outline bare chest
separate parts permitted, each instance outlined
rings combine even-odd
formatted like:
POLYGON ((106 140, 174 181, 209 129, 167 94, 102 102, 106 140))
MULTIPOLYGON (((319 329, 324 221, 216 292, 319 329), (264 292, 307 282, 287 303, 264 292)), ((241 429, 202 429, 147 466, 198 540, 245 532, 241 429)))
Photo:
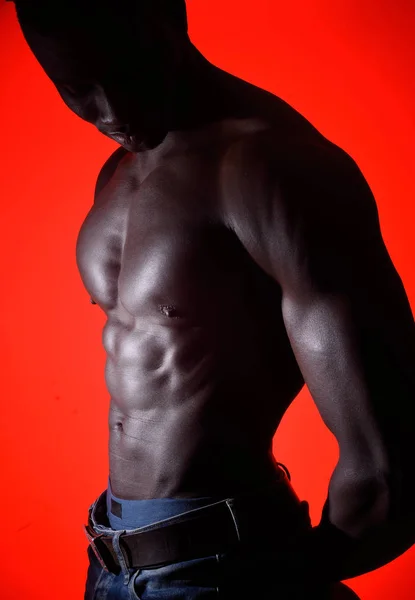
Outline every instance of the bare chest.
POLYGON ((79 271, 84 284, 92 299, 107 312, 114 311, 121 317, 166 319, 177 323, 200 318, 201 313, 213 315, 236 291, 244 278, 244 269, 240 259, 241 251, 232 232, 227 229, 221 217, 220 167, 212 160, 181 160, 167 167, 157 168, 140 183, 133 172, 116 173, 104 189, 83 223, 78 236, 76 252, 79 271))

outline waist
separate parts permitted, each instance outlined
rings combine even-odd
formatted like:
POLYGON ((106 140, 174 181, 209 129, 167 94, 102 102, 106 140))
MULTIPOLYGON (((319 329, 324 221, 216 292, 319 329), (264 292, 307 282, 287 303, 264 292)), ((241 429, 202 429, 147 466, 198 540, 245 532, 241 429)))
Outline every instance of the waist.
POLYGON ((138 446, 119 438, 110 440, 109 451, 109 464, 113 497, 135 499, 156 498, 215 497, 223 498, 246 493, 273 485, 279 478, 274 456, 265 448, 256 449, 244 448, 241 443, 236 449, 225 446, 219 448, 218 444, 201 447, 186 448, 180 447, 180 440, 172 442, 161 440, 158 448, 138 446))
POLYGON ((272 475, 261 484, 254 485, 247 482, 244 488, 229 490, 223 493, 217 492, 217 488, 210 488, 208 493, 194 497, 155 497, 147 499, 128 499, 118 496, 114 491, 111 485, 111 478, 108 476, 108 484, 106 492, 106 516, 111 529, 133 529, 144 527, 148 524, 163 520, 222 500, 227 498, 236 496, 254 503, 256 497, 277 495, 282 502, 295 507, 299 504, 299 499, 291 484, 291 476, 286 466, 274 460, 273 465, 272 475))
POLYGON ((152 523, 164 520, 169 518, 215 502, 223 499, 218 496, 208 496, 189 498, 157 498, 134 500, 120 498, 114 494, 111 485, 110 478, 108 478, 108 486, 106 492, 106 507, 108 520, 111 528, 116 530, 123 529, 127 530, 140 528, 152 523))
MULTIPOLYGON (((239 556, 238 560, 248 553, 252 563, 252 552, 262 554, 263 558, 272 550, 275 562, 275 551, 279 554, 279 561, 286 555, 287 565, 291 559, 291 552, 296 546, 296 542, 308 532, 311 526, 307 502, 298 499, 287 477, 283 476, 279 486, 275 484, 273 488, 232 498, 226 498, 161 520, 159 512, 156 521, 140 528, 117 532, 108 526, 106 511, 105 490, 89 509, 88 524, 85 531, 94 553, 103 567, 115 573, 120 569, 120 555, 129 568, 154 568, 168 564, 213 555, 239 556)), ((159 499, 143 501, 152 504, 159 499)), ((298 577, 298 563, 295 570, 298 577)))

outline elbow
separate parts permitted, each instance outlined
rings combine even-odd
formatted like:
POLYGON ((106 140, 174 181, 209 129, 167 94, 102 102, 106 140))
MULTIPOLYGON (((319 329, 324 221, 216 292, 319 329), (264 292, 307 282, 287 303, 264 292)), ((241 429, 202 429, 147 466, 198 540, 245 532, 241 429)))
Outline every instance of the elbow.
POLYGON ((381 528, 388 528, 400 523, 407 523, 410 528, 415 524, 415 478, 413 472, 413 464, 409 460, 405 465, 390 461, 387 469, 377 470, 376 475, 362 477, 362 470, 353 472, 338 467, 333 474, 329 487, 329 501, 325 517, 337 528, 346 534, 356 539, 364 537, 368 532, 381 528))
POLYGON ((334 500, 331 501, 330 520, 334 526, 349 536, 356 539, 364 537, 366 533, 376 528, 385 524, 389 521, 391 515, 392 499, 392 494, 389 486, 377 480, 371 480, 357 486, 340 489, 333 496, 334 500))

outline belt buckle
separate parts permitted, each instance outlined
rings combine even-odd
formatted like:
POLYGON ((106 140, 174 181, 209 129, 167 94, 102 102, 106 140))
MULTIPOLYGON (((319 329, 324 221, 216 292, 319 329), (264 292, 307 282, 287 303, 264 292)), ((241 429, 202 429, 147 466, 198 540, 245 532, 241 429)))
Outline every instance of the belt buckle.
POLYGON ((86 536, 91 547, 94 553, 100 564, 104 570, 111 573, 118 574, 121 570, 120 566, 114 559, 105 545, 101 542, 101 551, 98 546, 100 542, 99 541, 103 534, 97 534, 91 529, 89 525, 83 525, 86 536), (101 552, 103 550, 105 557, 101 552))

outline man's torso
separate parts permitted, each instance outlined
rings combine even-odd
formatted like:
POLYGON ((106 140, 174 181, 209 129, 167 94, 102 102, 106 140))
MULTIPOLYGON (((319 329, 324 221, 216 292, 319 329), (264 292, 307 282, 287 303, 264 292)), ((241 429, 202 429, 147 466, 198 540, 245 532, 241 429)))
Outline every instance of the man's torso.
MULTIPOLYGON (((77 244, 77 263, 87 291, 108 316, 103 332, 103 342, 107 355, 105 378, 110 397, 109 428, 110 477, 113 494, 122 498, 143 498, 218 495, 234 494, 271 483, 276 473, 271 441, 280 420, 304 383, 287 337, 281 315, 281 290, 278 283, 256 265, 230 226, 232 209, 239 203, 240 192, 234 192, 228 175, 256 178, 255 160, 250 174, 243 165, 231 164, 232 148, 253 146, 275 135, 275 126, 263 121, 230 121, 188 151, 177 152, 146 171, 140 163, 140 155, 121 152, 80 231, 77 244)), ((261 193, 255 202, 261 207, 261 193)))

